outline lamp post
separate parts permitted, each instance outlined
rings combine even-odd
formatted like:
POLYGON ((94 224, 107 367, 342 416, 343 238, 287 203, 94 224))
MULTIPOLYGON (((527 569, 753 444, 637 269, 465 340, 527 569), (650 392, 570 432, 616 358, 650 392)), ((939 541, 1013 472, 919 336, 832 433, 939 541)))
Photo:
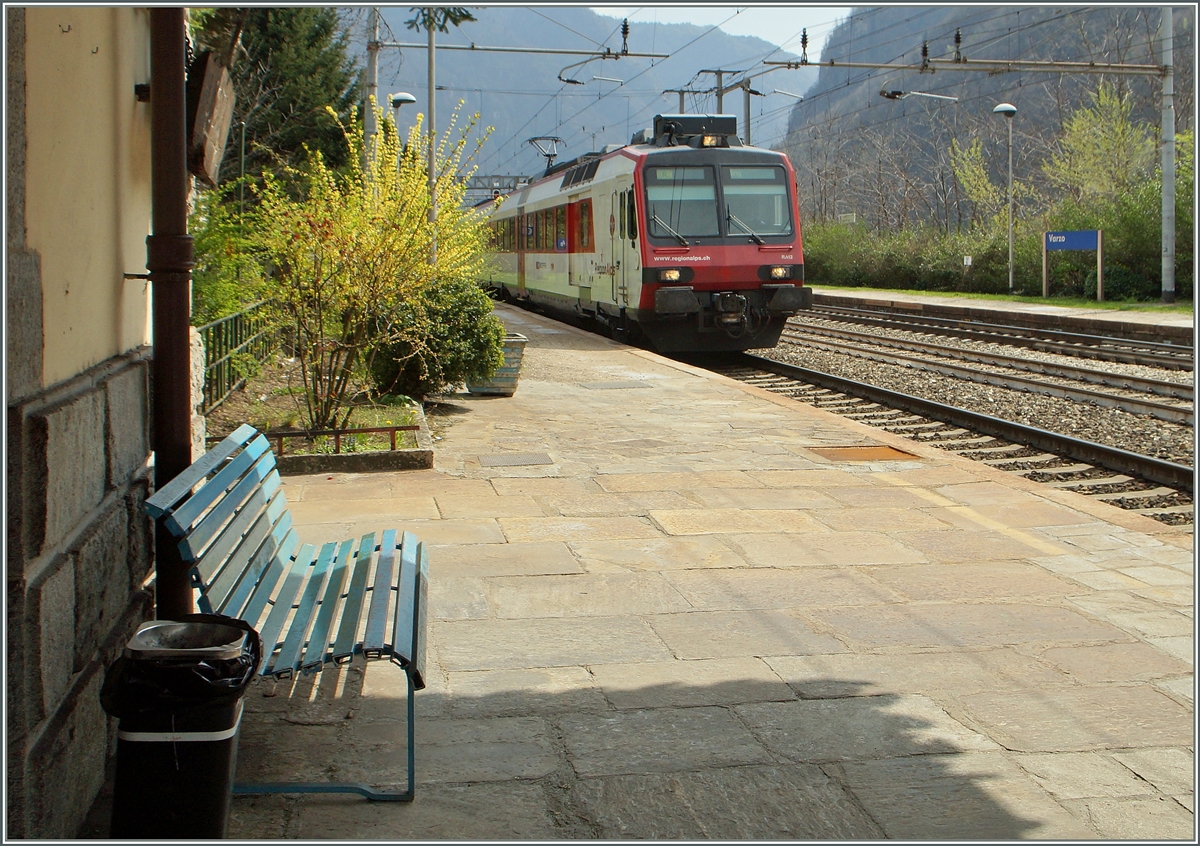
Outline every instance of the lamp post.
POLYGON ((994 108, 992 112, 1004 115, 1008 126, 1008 284, 1010 296, 1014 290, 1013 235, 1013 169, 1012 146, 1012 120, 1017 111, 1016 107, 1008 103, 1001 103, 994 108))

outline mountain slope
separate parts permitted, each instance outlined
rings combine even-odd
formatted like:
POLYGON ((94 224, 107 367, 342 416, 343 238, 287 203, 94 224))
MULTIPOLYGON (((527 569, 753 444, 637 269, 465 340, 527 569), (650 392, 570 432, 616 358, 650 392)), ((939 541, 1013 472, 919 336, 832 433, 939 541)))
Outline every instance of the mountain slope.
MULTIPOLYGON (((434 117, 443 130, 458 99, 465 100, 464 113, 481 112, 481 124, 495 127, 478 160, 481 174, 530 175, 544 170, 545 161, 525 139, 537 136, 559 136, 559 161, 614 143, 627 143, 633 132, 650 125, 655 114, 678 112, 679 95, 663 91, 683 88, 702 93, 685 95, 686 111, 716 111, 714 75, 698 73, 705 69, 762 70, 761 61, 797 58, 758 38, 729 35, 717 29, 684 24, 632 23, 628 43, 628 52, 667 54, 670 58, 650 59, 629 56, 585 62, 586 56, 437 49, 435 82, 439 89, 434 117), (584 84, 560 82, 560 75, 584 84)), ((516 46, 530 48, 622 51, 620 21, 597 14, 584 7, 533 7, 497 6, 470 9, 478 20, 436 35, 436 45, 516 46)), ((424 46, 381 49, 379 82, 381 99, 391 92, 404 90, 417 97, 417 103, 401 109, 400 125, 403 132, 427 105, 427 60, 424 46)), ((751 98, 751 141, 765 145, 782 140, 793 99, 781 94, 751 98)), ((407 8, 383 8, 381 40, 424 45, 426 35, 405 28, 404 21, 412 15, 407 8)), ((777 72, 752 86, 765 93, 777 87, 799 93, 816 79, 816 69, 777 72)), ((741 90, 724 95, 723 111, 743 117, 744 104, 741 90)), ((729 72, 723 79, 726 86, 740 76, 729 72)))

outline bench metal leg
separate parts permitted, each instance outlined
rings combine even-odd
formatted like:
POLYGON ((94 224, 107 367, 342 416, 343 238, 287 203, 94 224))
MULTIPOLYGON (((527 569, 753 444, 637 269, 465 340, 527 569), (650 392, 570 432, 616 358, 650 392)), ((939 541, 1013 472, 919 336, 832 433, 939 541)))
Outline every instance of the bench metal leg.
POLYGON ((406 791, 380 789, 361 783, 305 782, 271 782, 234 784, 231 791, 235 795, 254 795, 295 793, 312 794, 341 793, 357 793, 372 801, 412 802, 415 796, 415 719, 414 690, 411 676, 406 671, 407 687, 407 748, 408 786, 406 791))

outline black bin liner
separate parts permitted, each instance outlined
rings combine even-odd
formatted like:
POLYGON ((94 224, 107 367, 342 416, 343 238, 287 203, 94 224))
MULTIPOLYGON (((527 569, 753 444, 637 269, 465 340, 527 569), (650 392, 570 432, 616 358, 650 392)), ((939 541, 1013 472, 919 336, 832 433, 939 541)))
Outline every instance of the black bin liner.
POLYGON ((243 696, 263 657, 260 635, 246 622, 222 615, 192 614, 174 620, 145 623, 107 673, 100 701, 106 712, 120 719, 111 838, 164 839, 214 839, 226 836, 243 696))

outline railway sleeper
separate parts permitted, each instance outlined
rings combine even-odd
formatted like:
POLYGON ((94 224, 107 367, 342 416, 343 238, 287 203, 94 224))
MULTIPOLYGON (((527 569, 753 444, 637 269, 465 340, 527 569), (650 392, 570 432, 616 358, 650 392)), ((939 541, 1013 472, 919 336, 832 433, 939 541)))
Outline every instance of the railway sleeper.
POLYGON ((1096 499, 1107 502, 1126 501, 1135 502, 1143 500, 1152 500, 1180 494, 1176 490, 1160 486, 1157 486, 1146 490, 1124 491, 1091 495, 1096 499))
POLYGON ((886 427, 889 432, 897 434, 918 433, 925 431, 934 431, 945 425, 939 421, 932 421, 925 418, 914 418, 915 422, 886 427))
POLYGON ((974 460, 978 460, 1000 469, 1009 471, 1048 470, 1070 466, 1075 462, 1061 456, 1039 452, 1035 452, 1016 454, 1006 454, 995 451, 979 452, 975 453, 967 451, 961 454, 974 460))
POLYGON ((1077 464, 1054 469, 1053 472, 1036 471, 1025 474, 1026 478, 1053 487, 1075 490, 1083 490, 1093 485, 1116 484, 1131 481, 1131 477, 1085 464, 1077 464))

